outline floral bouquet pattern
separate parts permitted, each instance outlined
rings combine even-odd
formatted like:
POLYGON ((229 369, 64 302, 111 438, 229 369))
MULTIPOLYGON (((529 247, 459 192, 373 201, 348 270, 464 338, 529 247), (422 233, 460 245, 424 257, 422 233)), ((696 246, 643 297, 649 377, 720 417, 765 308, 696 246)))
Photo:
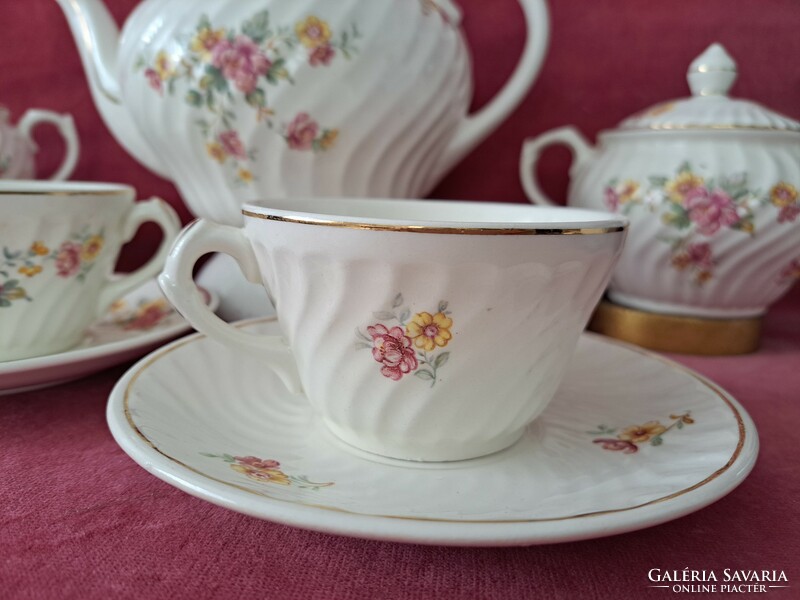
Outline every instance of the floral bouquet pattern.
MULTIPOLYGON (((684 413, 679 415, 670 415, 670 419, 674 422, 667 426, 663 425, 658 421, 650 421, 640 425, 633 425, 623 429, 616 437, 603 437, 594 439, 592 443, 599 444, 605 450, 621 452, 625 454, 632 454, 638 452, 639 445, 648 443, 652 446, 662 446, 664 434, 674 429, 682 429, 686 425, 690 425, 695 423, 689 410, 684 413)), ((599 425, 595 431, 586 432, 592 435, 610 436, 616 434, 616 428, 610 428, 605 425, 599 425)))
POLYGON ((35 241, 26 249, 14 251, 4 246, 0 267, 0 308, 10 308, 13 301, 24 300, 33 301, 26 290, 21 284, 21 277, 31 279, 41 274, 48 264, 52 264, 56 271, 57 276, 63 279, 75 279, 82 283, 88 274, 94 267, 97 259, 104 246, 104 232, 90 233, 86 231, 74 234, 53 249, 41 241, 35 241))
POLYGON ((234 456, 227 454, 217 455, 206 453, 200 455, 210 458, 220 459, 229 464, 231 469, 254 481, 261 483, 295 487, 316 490, 334 485, 333 482, 318 483, 310 480, 305 476, 296 476, 285 473, 281 468, 280 462, 270 459, 264 459, 253 456, 234 456))
POLYGON ((771 207, 775 212, 775 220, 781 225, 793 223, 800 217, 800 202, 797 187, 781 180, 765 192, 753 189, 749 185, 746 173, 731 176, 705 179, 695 171, 690 163, 685 162, 678 167, 675 177, 651 176, 645 185, 637 180, 614 178, 604 188, 604 203, 609 210, 627 215, 641 209, 660 214, 661 220, 672 232, 659 237, 660 241, 670 244, 672 248, 671 266, 675 269, 690 273, 698 286, 714 278, 714 269, 719 263, 713 252, 712 239, 720 233, 730 230, 751 236, 756 235, 756 215, 771 207))
POLYGON ((255 150, 246 147, 236 123, 235 107, 247 105, 254 111, 258 122, 279 131, 291 150, 322 152, 333 147, 339 134, 339 129, 321 127, 310 114, 300 111, 289 121, 279 121, 269 102, 268 89, 284 82, 295 84, 287 66, 299 53, 311 67, 328 67, 340 55, 348 60, 359 51, 355 43, 361 36, 356 24, 335 36, 327 22, 312 15, 296 23, 293 27, 272 25, 269 11, 263 10, 244 22, 239 29, 216 27, 206 15, 201 17, 191 38, 185 42, 183 52, 173 55, 161 49, 151 64, 141 56, 134 68, 145 76, 151 88, 159 94, 178 94, 178 82, 186 82, 185 102, 204 113, 195 122, 205 138, 207 156, 230 170, 236 183, 243 185, 252 183, 255 177, 250 164, 256 157, 255 150))
POLYGON ((450 352, 440 350, 448 345, 452 338, 453 321, 446 301, 440 301, 435 313, 421 312, 412 315, 410 308, 404 306, 403 294, 398 293, 393 300, 391 309, 374 313, 374 317, 380 321, 367 327, 365 333, 356 328, 356 349, 371 349, 374 360, 381 365, 380 371, 383 376, 394 381, 399 381, 406 375, 412 374, 420 380, 429 381, 432 388, 436 385, 439 368, 447 363, 450 357, 450 352))

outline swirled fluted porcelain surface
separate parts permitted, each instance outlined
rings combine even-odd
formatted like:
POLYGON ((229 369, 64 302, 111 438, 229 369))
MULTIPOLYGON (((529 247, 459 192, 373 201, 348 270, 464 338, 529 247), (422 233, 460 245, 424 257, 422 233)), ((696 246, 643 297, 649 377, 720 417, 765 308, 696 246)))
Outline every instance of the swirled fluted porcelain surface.
POLYGON ((272 197, 309 196, 423 197, 437 181, 444 152, 467 112, 471 94, 468 56, 459 30, 433 2, 416 0, 343 0, 331 3, 314 0, 241 2, 212 0, 143 1, 125 24, 118 61, 125 106, 176 183, 194 214, 233 224, 240 223, 239 208, 244 201, 272 197))
MULTIPOLYGON (((725 393, 678 366, 598 336, 584 335, 554 401, 514 447, 493 456, 451 464, 419 465, 370 457, 338 442, 321 427, 308 404, 285 391, 280 381, 254 357, 242 357, 199 335, 159 351, 129 371, 112 393, 107 414, 113 435, 124 450, 148 471, 193 495, 250 515, 332 533, 433 544, 511 545, 573 540, 614 534, 660 523, 708 505, 740 483, 752 467, 758 450, 758 436, 748 415, 725 393), (633 439, 639 423, 641 430, 635 443, 622 438, 633 439)), ((251 333, 276 333, 275 321, 247 325, 251 333)), ((485 398, 485 403, 496 401, 497 393, 485 398)))
POLYGON ((382 455, 415 460, 452 460, 484 455, 510 445, 549 402, 561 379, 578 338, 606 284, 625 237, 621 227, 607 233, 579 235, 497 235, 443 234, 311 225, 265 219, 247 213, 244 232, 254 250, 308 398, 331 430, 355 446, 382 455))
POLYGON ((574 169, 569 194, 570 205, 621 212, 632 221, 625 249, 610 284, 609 295, 614 300, 634 308, 681 315, 732 317, 759 316, 800 277, 800 134, 789 132, 695 131, 660 133, 605 134, 588 162, 574 169))

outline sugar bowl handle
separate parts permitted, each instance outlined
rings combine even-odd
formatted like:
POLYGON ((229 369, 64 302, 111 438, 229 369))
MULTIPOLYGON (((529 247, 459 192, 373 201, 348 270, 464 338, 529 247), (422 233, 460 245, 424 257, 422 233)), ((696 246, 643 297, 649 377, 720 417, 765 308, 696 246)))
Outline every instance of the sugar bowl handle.
POLYGON ((574 127, 566 126, 545 133, 524 143, 520 161, 520 176, 525 192, 532 203, 540 205, 556 205, 553 201, 546 197, 539 185, 535 175, 535 167, 543 150, 550 145, 559 144, 565 145, 573 152, 573 161, 570 171, 570 176, 579 169, 594 155, 595 150, 582 134, 574 127))
POLYGON ((54 174, 50 176, 50 180, 66 180, 72 175, 78 160, 80 144, 72 116, 65 114, 60 114, 45 110, 33 109, 26 112, 20 120, 18 127, 19 133, 33 145, 32 131, 39 125, 45 123, 55 125, 64 140, 66 149, 64 157, 60 166, 54 174))
POLYGON ((158 279, 161 289, 172 304, 195 328, 213 339, 251 355, 268 357, 272 368, 292 393, 302 393, 302 387, 294 358, 288 345, 281 336, 267 335, 258 335, 247 333, 225 322, 213 313, 199 294, 192 277, 193 269, 197 261, 206 254, 220 252, 235 258, 247 280, 253 283, 264 285, 257 260, 249 241, 241 229, 200 219, 187 226, 178 237, 166 262, 164 270, 158 279))

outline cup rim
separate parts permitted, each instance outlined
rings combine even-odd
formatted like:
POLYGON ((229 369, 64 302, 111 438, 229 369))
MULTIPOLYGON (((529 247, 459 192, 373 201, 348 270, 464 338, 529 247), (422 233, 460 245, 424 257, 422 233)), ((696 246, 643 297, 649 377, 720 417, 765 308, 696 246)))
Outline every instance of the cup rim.
POLYGON ((522 203, 440 200, 338 198, 290 198, 244 203, 241 212, 245 217, 280 222, 362 230, 395 231, 404 232, 473 235, 587 235, 623 232, 628 228, 629 219, 613 213, 562 206, 546 207, 522 203), (483 210, 488 215, 499 212, 505 215, 520 214, 514 219, 424 219, 407 217, 393 218, 372 215, 376 211, 404 208, 412 212, 426 207, 436 212, 468 213, 483 210))
POLYGON ((134 197, 135 189, 129 185, 116 183, 71 181, 23 180, 6 180, 0 182, 0 198, 8 196, 114 196, 134 197))

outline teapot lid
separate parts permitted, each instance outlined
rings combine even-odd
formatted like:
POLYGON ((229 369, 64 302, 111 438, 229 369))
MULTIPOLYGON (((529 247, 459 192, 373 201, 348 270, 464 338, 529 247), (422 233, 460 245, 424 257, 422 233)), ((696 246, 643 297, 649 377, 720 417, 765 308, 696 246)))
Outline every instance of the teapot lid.
POLYGON ((721 44, 715 43, 691 63, 686 77, 692 92, 691 97, 658 104, 623 121, 620 125, 620 130, 674 130, 697 129, 742 129, 800 131, 800 123, 751 101, 731 98, 727 94, 737 78, 737 65, 721 44))

